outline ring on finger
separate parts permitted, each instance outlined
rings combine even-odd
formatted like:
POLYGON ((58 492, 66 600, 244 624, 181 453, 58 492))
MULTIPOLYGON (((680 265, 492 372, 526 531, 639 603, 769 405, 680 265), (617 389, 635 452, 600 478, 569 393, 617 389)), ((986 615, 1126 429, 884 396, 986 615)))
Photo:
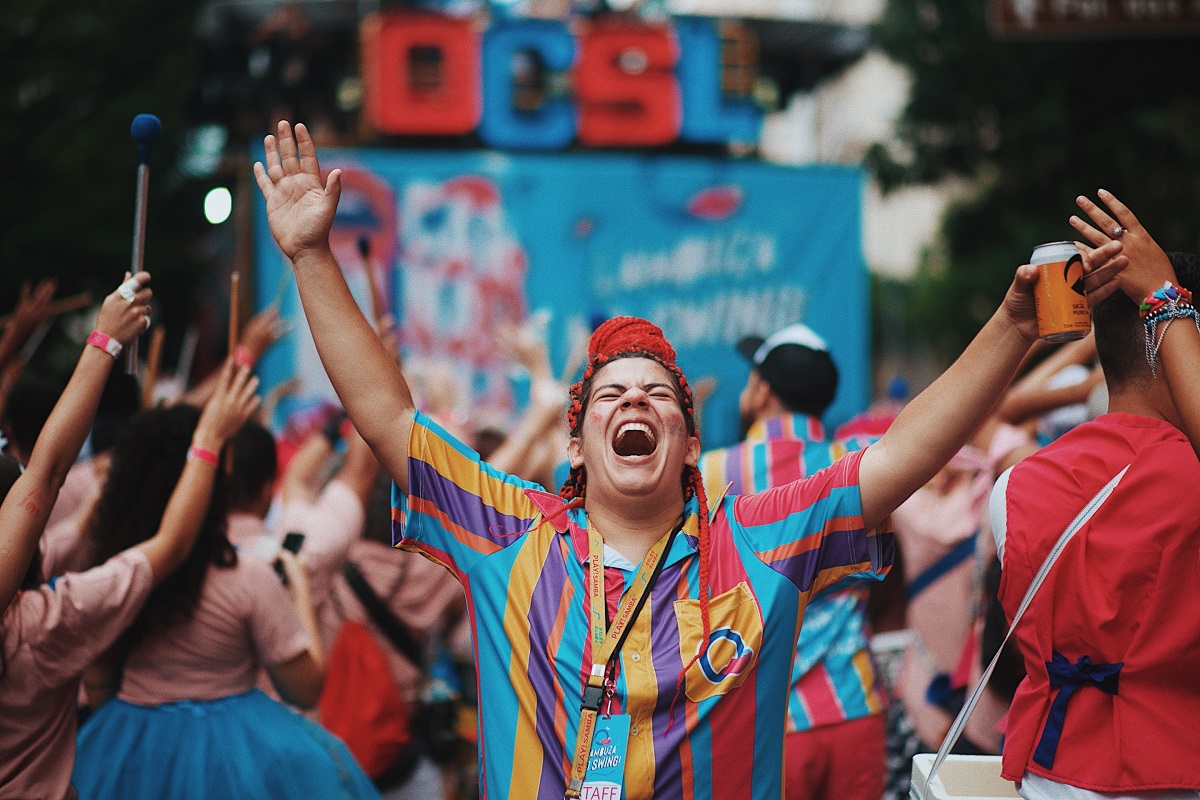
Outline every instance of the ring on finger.
POLYGON ((1111 238, 1115 240, 1119 239, 1126 233, 1126 229, 1118 223, 1113 228, 1110 233, 1111 238))

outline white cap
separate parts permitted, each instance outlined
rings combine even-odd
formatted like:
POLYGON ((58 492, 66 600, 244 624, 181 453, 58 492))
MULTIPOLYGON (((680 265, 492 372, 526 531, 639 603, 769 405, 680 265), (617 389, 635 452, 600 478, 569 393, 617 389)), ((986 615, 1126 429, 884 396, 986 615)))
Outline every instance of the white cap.
POLYGON ((752 359, 754 364, 760 365, 771 351, 778 346, 785 344, 795 344, 819 352, 828 352, 829 348, 826 342, 806 325, 796 323, 777 331, 763 341, 761 345, 755 351, 752 359))

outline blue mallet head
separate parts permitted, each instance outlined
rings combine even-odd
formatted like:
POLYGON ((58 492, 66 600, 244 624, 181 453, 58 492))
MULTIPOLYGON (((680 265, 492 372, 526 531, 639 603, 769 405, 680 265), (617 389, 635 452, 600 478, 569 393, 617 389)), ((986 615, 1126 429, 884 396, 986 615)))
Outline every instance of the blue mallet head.
POLYGON ((137 144, 138 164, 148 164, 152 147, 158 141, 162 134, 162 124, 157 116, 150 114, 138 114, 132 121, 130 132, 132 138, 137 144))

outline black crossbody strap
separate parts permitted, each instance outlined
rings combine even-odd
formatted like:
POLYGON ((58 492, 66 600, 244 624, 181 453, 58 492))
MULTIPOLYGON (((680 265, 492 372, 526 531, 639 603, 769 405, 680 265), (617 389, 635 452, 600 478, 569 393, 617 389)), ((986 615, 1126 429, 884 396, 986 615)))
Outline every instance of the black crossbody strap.
POLYGON ((399 653, 409 660, 419 669, 424 670, 425 661, 422 649, 405 626, 378 596, 366 580, 357 564, 348 560, 344 565, 342 571, 343 576, 377 627, 388 639, 399 653))

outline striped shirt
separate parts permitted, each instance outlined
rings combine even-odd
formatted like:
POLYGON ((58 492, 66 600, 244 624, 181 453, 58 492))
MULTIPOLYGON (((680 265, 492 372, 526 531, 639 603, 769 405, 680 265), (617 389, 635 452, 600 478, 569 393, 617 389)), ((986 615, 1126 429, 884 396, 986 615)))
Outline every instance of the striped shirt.
MULTIPOLYGON (((859 458, 853 456, 811 478, 755 496, 721 502, 711 525, 710 634, 702 657, 681 677, 682 667, 699 651, 702 627, 698 598, 697 502, 685 505, 682 532, 665 556, 664 567, 617 657, 615 688, 608 711, 631 715, 631 727, 625 781, 628 798, 745 798, 778 800, 781 795, 785 704, 795 643, 810 595, 850 575, 882 576, 891 565, 892 537, 864 530, 857 480, 859 458)), ((562 798, 575 742, 583 690, 590 667, 587 515, 581 508, 562 515, 562 500, 535 485, 496 471, 419 412, 409 435, 409 495, 394 492, 394 535, 399 545, 420 552, 450 569, 465 586, 480 684, 479 731, 481 797, 488 798, 562 798)), ((635 572, 606 558, 606 581, 627 589, 635 572)))
MULTIPOLYGON (((872 661, 868 647, 865 614, 867 587, 856 581, 841 590, 819 596, 809 604, 795 655, 788 705, 788 731, 800 731, 868 716, 884 710, 887 695, 872 661)), ((787 414, 754 423, 742 444, 704 454, 700 464, 708 496, 716 498, 728 484, 731 496, 763 492, 820 471, 852 451, 859 450, 870 442, 860 437, 828 443, 819 419, 801 414, 787 414)))

